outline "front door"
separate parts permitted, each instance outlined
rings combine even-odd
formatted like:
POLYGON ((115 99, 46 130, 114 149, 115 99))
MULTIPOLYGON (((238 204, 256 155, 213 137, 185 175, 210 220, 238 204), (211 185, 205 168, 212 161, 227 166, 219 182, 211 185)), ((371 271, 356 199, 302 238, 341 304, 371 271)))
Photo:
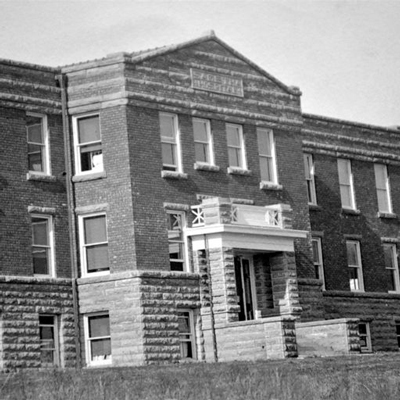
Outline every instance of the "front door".
POLYGON ((234 260, 235 266, 236 287, 239 300, 240 309, 239 316, 239 321, 249 320, 253 320, 255 317, 254 279, 254 275, 253 266, 250 257, 244 256, 235 256, 234 260))

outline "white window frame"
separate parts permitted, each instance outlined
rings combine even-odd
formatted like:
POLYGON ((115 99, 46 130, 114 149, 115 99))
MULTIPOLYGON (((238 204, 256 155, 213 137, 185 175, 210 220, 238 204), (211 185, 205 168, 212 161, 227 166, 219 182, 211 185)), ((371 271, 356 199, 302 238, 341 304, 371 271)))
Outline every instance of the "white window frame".
POLYGON ((314 247, 313 245, 313 256, 314 270, 318 269, 318 274, 320 278, 318 279, 322 280, 322 290, 326 290, 325 285, 324 269, 323 262, 322 245, 322 241, 320 237, 312 237, 312 244, 316 242, 317 253, 315 258, 314 247))
POLYGON ((313 155, 311 154, 304 154, 304 159, 305 175, 307 187, 308 204, 311 205, 317 205, 316 191, 315 180, 315 168, 314 164, 313 155))
POLYGON ((91 341, 93 340, 110 339, 111 342, 111 321, 109 312, 99 312, 95 313, 84 315, 84 332, 85 344, 86 366, 101 366, 108 365, 112 364, 112 341, 111 344, 111 354, 109 359, 99 360, 92 360, 91 341), (89 319, 93 317, 98 317, 103 315, 103 317, 107 316, 109 320, 110 335, 108 336, 89 337, 89 319))
POLYGON ((352 171, 351 160, 345 159, 337 159, 338 169, 338 173, 340 190, 340 194, 342 206, 343 209, 347 209, 356 210, 356 204, 355 197, 353 176, 352 171), (344 195, 344 192, 348 192, 349 196, 350 204, 345 204, 347 199, 344 195), (341 169, 338 165, 342 164, 344 168, 342 169, 346 171, 345 175, 341 174, 341 169))
POLYGON ((369 322, 365 322, 361 321, 359 323, 359 328, 360 330, 360 325, 365 325, 366 329, 366 334, 361 335, 360 331, 359 329, 360 345, 360 351, 363 352, 372 352, 372 343, 371 339, 370 326, 369 322), (366 346, 361 346, 361 337, 364 337, 365 335, 365 338, 366 346))
POLYGON ((350 245, 355 245, 357 261, 357 264, 350 264, 347 256, 347 264, 348 268, 356 269, 357 271, 358 283, 358 288, 354 285, 352 285, 352 279, 349 279, 350 289, 351 291, 358 292, 363 292, 364 290, 363 272, 360 246, 360 242, 356 240, 346 240, 346 256, 347 254, 347 246, 350 245))
POLYGON ((90 113, 73 117, 74 146, 75 162, 75 175, 86 175, 105 171, 104 170, 104 159, 102 138, 101 127, 101 121, 99 113, 90 113), (78 122, 82 119, 90 118, 93 117, 97 117, 99 124, 99 133, 100 139, 96 141, 89 142, 82 144, 79 143, 79 126, 78 122), (100 146, 101 154, 101 163, 99 164, 99 168, 93 168, 86 171, 82 171, 81 158, 81 147, 88 146, 91 145, 96 145, 100 146))
POLYGON ((387 165, 383 164, 374 164, 375 179, 376 185, 378 205, 379 212, 388 213, 392 213, 392 205, 390 191, 390 182, 388 173, 387 169, 387 165), (379 182, 380 172, 384 175, 384 182, 379 182), (383 194, 384 201, 383 202, 380 194, 383 194))
POLYGON ((201 145, 207 148, 206 154, 207 154, 208 161, 203 161, 197 160, 196 153, 196 148, 195 151, 195 162, 199 164, 214 165, 215 165, 213 145, 213 136, 212 134, 210 120, 206 119, 198 118, 193 118, 193 129, 194 143, 196 147, 196 144, 201 145), (205 141, 197 140, 195 134, 195 123, 197 122, 204 123, 206 128, 207 136, 207 141, 205 141))
POLYGON ((259 158, 261 182, 267 182, 276 184, 278 183, 277 170, 276 159, 275 140, 273 132, 271 129, 263 128, 257 128, 256 132, 257 136, 257 141, 259 158), (263 153, 261 152, 260 139, 261 135, 265 135, 269 144, 270 154, 263 153), (267 159, 268 171, 266 171, 262 167, 261 159, 267 159), (271 179, 265 179, 267 174, 271 179))
POLYGON ((48 348, 49 351, 53 351, 53 363, 46 365, 41 365, 41 367, 49 367, 60 366, 60 350, 59 327, 59 323, 58 319, 59 319, 57 315, 45 314, 39 314, 39 336, 40 340, 41 350, 42 352, 42 345, 44 341, 40 336, 40 327, 52 327, 54 336, 53 341, 54 339, 54 348, 48 348), (41 317, 53 318, 53 323, 51 324, 41 323, 40 320, 41 317))
POLYGON ((228 148, 228 161, 229 167, 234 168, 240 169, 247 170, 247 165, 245 147, 245 143, 242 125, 237 124, 227 123, 226 126, 227 148, 228 148), (229 128, 233 128, 238 130, 239 136, 239 146, 234 146, 236 145, 229 144, 229 128), (231 165, 230 161, 229 152, 230 148, 231 149, 235 150, 239 165, 231 165))
POLYGON ((47 115, 43 114, 35 113, 31 112, 27 112, 26 114, 28 118, 29 116, 39 118, 42 120, 42 127, 43 143, 39 143, 31 142, 29 140, 28 126, 26 126, 27 138, 27 145, 31 144, 43 146, 43 150, 42 155, 45 158, 42 161, 43 171, 38 171, 29 169, 29 149, 28 152, 28 172, 39 175, 51 175, 50 150, 49 135, 48 124, 48 120, 47 115))
POLYGON ((181 359, 189 359, 191 358, 189 357, 183 357, 183 348, 182 344, 185 343, 190 343, 191 345, 192 356, 191 359, 196 360, 194 359, 197 359, 196 336, 195 325, 194 317, 195 319, 194 311, 191 309, 178 309, 178 317, 179 319, 179 314, 183 313, 187 313, 189 317, 190 338, 188 339, 182 337, 187 335, 187 333, 182 333, 178 331, 179 337, 180 349, 181 359))
MULTIPOLYGON (((166 210, 167 217, 172 214, 180 215, 181 221, 181 230, 182 240, 170 240, 168 236, 168 248, 170 243, 178 243, 182 245, 183 258, 177 259, 169 258, 170 266, 172 262, 178 262, 182 263, 182 271, 174 270, 171 269, 171 271, 178 272, 189 272, 188 268, 189 264, 187 257, 188 253, 187 248, 187 238, 185 230, 186 226, 186 212, 179 210, 166 210)), ((167 220, 167 225, 169 222, 167 218, 167 220)), ((168 234, 169 232, 168 228, 167 230, 168 234)))
POLYGON ((107 242, 91 243, 90 242, 90 246, 103 244, 107 244, 107 249, 109 245, 108 230, 108 224, 107 215, 104 211, 99 213, 93 213, 81 215, 78 216, 79 237, 80 247, 81 271, 82 277, 87 277, 107 275, 110 274, 110 262, 109 265, 109 269, 107 270, 91 272, 88 272, 87 267, 87 260, 86 249, 87 245, 85 241, 84 220, 87 218, 104 216, 105 220, 105 228, 106 230, 107 242))
POLYGON ((391 263, 392 267, 390 269, 386 263, 386 257, 385 260, 385 267, 386 271, 391 271, 392 277, 394 284, 395 289, 394 290, 390 290, 387 292, 392 293, 399 293, 400 291, 400 282, 398 264, 397 251, 397 247, 395 244, 389 243, 383 243, 382 245, 385 256, 385 249, 388 249, 391 255, 391 263))
POLYGON ((162 136, 161 131, 161 126, 160 129, 161 147, 164 144, 171 145, 173 150, 173 154, 175 158, 176 164, 166 164, 162 158, 162 169, 168 171, 183 173, 181 154, 180 133, 179 123, 177 114, 168 113, 164 112, 159 112, 160 127, 161 125, 161 117, 168 117, 172 119, 173 126, 174 132, 174 136, 173 138, 162 136))
POLYGON ((33 263, 33 255, 32 258, 32 263, 34 276, 39 277, 55 277, 55 250, 54 229, 53 218, 51 215, 39 214, 30 214, 31 221, 32 241, 31 248, 35 247, 39 247, 47 250, 47 254, 48 274, 39 274, 35 273, 33 263), (36 223, 32 221, 35 218, 41 219, 46 221, 48 245, 38 245, 33 242, 33 225, 36 223))

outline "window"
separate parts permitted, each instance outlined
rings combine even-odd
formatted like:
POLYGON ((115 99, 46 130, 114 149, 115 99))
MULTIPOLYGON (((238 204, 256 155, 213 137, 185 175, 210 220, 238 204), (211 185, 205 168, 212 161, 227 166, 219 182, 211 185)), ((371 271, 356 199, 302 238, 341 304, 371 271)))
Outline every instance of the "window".
POLYGON ((310 154, 304 154, 304 160, 305 174, 307 187, 308 203, 314 205, 318 204, 317 203, 316 194, 315 182, 314 173, 314 165, 313 156, 310 154))
POLYGON ((400 321, 396 321, 395 323, 396 331, 397 343, 400 350, 400 321))
POLYGON ((193 312, 192 310, 178 312, 179 336, 180 344, 180 348, 181 358, 184 359, 189 358, 194 359, 196 358, 195 337, 194 329, 193 312))
POLYGON ((49 150, 49 142, 47 124, 47 116, 31 113, 27 113, 26 118, 27 141, 28 147, 28 170, 33 173, 50 175, 49 150))
POLYGON ((161 138, 162 154, 163 170, 181 172, 181 168, 179 142, 179 137, 178 120, 176 115, 164 113, 160 113, 160 132, 161 138))
POLYGON ((360 348, 361 352, 371 352, 372 350, 371 342, 370 329, 369 323, 359 322, 359 328, 360 348))
POLYGON ((180 212, 168 212, 167 214, 168 236, 170 267, 172 271, 185 271, 185 244, 183 232, 184 224, 185 222, 184 213, 180 212))
POLYGON ((376 185, 377 194, 378 202, 378 207, 380 212, 389 213, 393 212, 392 211, 390 193, 389 176, 388 178, 387 166, 382 164, 374 164, 376 185))
POLYGON ((32 234, 32 250, 33 272, 36 275, 54 275, 54 253, 52 217, 51 216, 33 215, 31 216, 32 234))
POLYGON ((110 321, 108 314, 97 314, 95 315, 86 316, 84 320, 85 326, 86 359, 87 365, 92 366, 94 365, 111 364, 112 360, 111 348, 110 321))
POLYGON ((103 171, 103 159, 101 137, 99 115, 90 115, 74 119, 74 125, 76 149, 75 155, 76 159, 76 174, 100 172, 103 171))
POLYGON ((97 214, 95 215, 82 216, 79 218, 80 226, 81 250, 81 255, 82 271, 83 275, 95 273, 101 274, 108 273, 109 269, 108 250, 107 225, 106 220, 106 214, 97 214))
POLYGON ((388 277, 389 287, 389 292, 400 292, 400 286, 398 266, 396 245, 392 244, 383 244, 384 257, 385 261, 385 266, 388 277))
POLYGON ((352 174, 351 168, 351 164, 350 160, 338 159, 337 161, 338 165, 338 169, 340 190, 341 197, 342 207, 346 209, 355 209, 356 207, 354 195, 353 179, 352 174))
POLYGON ((59 365, 60 362, 59 357, 59 341, 58 334, 57 317, 49 315, 39 315, 39 330, 40 340, 41 362, 41 367, 50 367, 59 365))
POLYGON ((194 141, 195 147, 195 158, 196 162, 204 163, 209 164, 214 164, 212 147, 212 138, 209 120, 194 118, 193 121, 194 141))
POLYGON ((233 124, 226 124, 227 137, 228 153, 229 166, 243 169, 247 168, 246 164, 242 126, 233 124))
POLYGON ((259 128, 261 129, 257 129, 257 133, 258 147, 260 168, 261 180, 263 181, 277 183, 276 163, 275 158, 275 147, 273 134, 272 130, 259 128))
POLYGON ((361 260, 360 245, 358 241, 346 241, 347 253, 347 259, 349 271, 349 279, 350 287, 351 291, 363 291, 364 289, 363 283, 362 268, 361 260))
POLYGON ((322 280, 323 284, 322 285, 322 290, 325 290, 324 272, 323 265, 322 250, 321 239, 319 238, 312 238, 313 259, 315 275, 315 278, 318 279, 322 280))

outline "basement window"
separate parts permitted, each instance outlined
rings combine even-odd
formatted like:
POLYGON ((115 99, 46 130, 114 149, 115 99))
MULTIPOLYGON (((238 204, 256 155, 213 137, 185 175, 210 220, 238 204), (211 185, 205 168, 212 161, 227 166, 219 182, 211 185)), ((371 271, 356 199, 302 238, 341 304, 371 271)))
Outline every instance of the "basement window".
POLYGON ((49 367, 58 366, 60 361, 59 352, 59 345, 58 328, 57 317, 53 315, 39 315, 40 348, 41 356, 41 367, 49 367))
POLYGON ((196 359, 195 336, 194 323, 192 310, 183 310, 178 313, 179 332, 180 348, 181 359, 196 359))
POLYGON ((86 352, 86 361, 88 366, 111 364, 112 360, 111 348, 110 319, 108 313, 101 314, 89 315, 84 318, 86 352))
POLYGON ((360 347, 361 352, 371 352, 372 350, 371 340, 370 329, 369 323, 361 322, 360 321, 359 326, 360 347))

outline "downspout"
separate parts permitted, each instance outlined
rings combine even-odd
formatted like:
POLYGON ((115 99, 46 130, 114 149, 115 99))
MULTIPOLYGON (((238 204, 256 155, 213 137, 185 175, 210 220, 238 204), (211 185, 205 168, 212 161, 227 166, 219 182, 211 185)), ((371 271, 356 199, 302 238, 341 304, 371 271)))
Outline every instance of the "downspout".
POLYGON ((67 78, 65 74, 61 74, 56 77, 60 85, 61 89, 62 115, 63 121, 64 150, 66 177, 67 199, 67 203, 69 227, 70 255, 71 262, 72 284, 73 305, 75 341, 76 355, 76 367, 81 368, 81 353, 80 330, 78 298, 77 281, 78 275, 77 256, 76 233, 75 202, 74 189, 72 181, 72 163, 71 158, 70 127, 67 103, 68 99, 67 94, 67 78))
POLYGON ((212 283, 211 272, 210 268, 209 253, 208 239, 206 235, 204 235, 204 241, 206 257, 207 269, 207 273, 209 285, 210 305, 210 318, 211 328, 213 347, 214 362, 218 362, 218 354, 216 334, 215 325, 214 306, 213 302, 212 283))

